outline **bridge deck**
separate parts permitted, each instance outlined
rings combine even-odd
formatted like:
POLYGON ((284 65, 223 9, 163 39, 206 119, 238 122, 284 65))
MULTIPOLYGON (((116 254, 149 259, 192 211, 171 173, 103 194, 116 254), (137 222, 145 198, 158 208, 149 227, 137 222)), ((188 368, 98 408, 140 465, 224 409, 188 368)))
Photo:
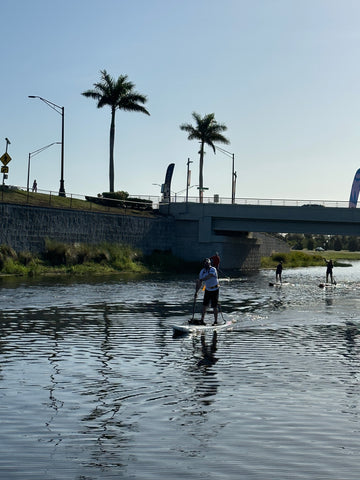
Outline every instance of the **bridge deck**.
POLYGON ((257 232, 306 233, 336 235, 360 235, 360 209, 341 207, 326 207, 319 205, 288 206, 280 205, 256 205, 232 204, 228 205, 213 203, 164 203, 160 204, 160 213, 170 215, 179 221, 197 221, 211 229, 212 234, 229 234, 242 231, 257 232))

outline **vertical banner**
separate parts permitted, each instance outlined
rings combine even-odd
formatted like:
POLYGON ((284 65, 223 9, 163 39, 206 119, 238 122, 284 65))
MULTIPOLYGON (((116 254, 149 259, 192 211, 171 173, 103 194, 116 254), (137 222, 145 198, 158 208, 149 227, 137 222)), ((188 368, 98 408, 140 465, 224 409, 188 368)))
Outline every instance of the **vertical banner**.
POLYGON ((349 208, 356 208, 359 195, 360 187, 360 169, 358 169, 356 173, 354 178, 350 195, 349 204, 349 208))
POLYGON ((163 185, 162 191, 163 195, 163 201, 170 202, 171 188, 171 182, 175 164, 171 163, 168 167, 166 172, 165 181, 163 185))

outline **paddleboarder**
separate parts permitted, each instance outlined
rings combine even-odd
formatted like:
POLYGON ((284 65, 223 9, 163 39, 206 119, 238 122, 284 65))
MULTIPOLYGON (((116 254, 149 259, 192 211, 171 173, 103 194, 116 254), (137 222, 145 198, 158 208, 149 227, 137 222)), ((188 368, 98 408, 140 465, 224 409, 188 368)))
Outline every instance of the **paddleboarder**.
POLYGON ((211 257, 210 258, 212 266, 216 268, 218 271, 218 269, 220 262, 220 258, 218 252, 216 252, 215 255, 214 255, 211 257))
POLYGON ((276 269, 276 282, 278 282, 282 283, 282 272, 283 268, 282 261, 280 261, 277 266, 276 269))
POLYGON ((328 281, 330 275, 331 284, 333 284, 333 263, 331 259, 329 261, 325 259, 324 259, 327 265, 326 276, 326 283, 330 283, 328 281))
POLYGON ((215 267, 211 266, 211 260, 207 257, 204 261, 202 270, 200 271, 199 278, 196 285, 196 291, 198 291, 203 283, 205 284, 205 291, 203 301, 203 306, 201 320, 200 319, 201 324, 205 324, 204 320, 207 309, 210 304, 213 309, 214 317, 214 321, 213 325, 217 325, 218 312, 219 285, 217 271, 215 267))

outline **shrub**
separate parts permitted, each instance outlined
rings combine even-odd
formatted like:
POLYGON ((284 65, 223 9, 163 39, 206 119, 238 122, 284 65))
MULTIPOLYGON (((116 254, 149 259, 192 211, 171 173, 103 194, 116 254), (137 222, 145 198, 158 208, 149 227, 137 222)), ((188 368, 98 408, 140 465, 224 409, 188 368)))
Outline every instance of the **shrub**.
POLYGON ((51 264, 49 265, 61 265, 66 263, 66 245, 62 243, 48 239, 46 239, 45 244, 45 250, 43 255, 45 260, 51 264))

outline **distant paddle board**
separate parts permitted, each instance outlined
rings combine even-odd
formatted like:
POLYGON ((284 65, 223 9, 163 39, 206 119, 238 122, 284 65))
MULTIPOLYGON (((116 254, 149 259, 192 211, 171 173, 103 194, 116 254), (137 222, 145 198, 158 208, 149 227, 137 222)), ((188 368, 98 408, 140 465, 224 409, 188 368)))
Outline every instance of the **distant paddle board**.
POLYGON ((279 287, 289 285, 289 282, 269 282, 269 286, 275 287, 279 287))
POLYGON ((335 283, 321 283, 317 286, 319 286, 319 288, 329 288, 336 287, 337 284, 335 283))
POLYGON ((213 325, 209 323, 209 324, 204 325, 190 324, 190 323, 182 325, 171 325, 175 334, 183 334, 200 333, 210 331, 217 331, 231 328, 235 322, 233 320, 229 320, 224 323, 217 324, 213 325))

